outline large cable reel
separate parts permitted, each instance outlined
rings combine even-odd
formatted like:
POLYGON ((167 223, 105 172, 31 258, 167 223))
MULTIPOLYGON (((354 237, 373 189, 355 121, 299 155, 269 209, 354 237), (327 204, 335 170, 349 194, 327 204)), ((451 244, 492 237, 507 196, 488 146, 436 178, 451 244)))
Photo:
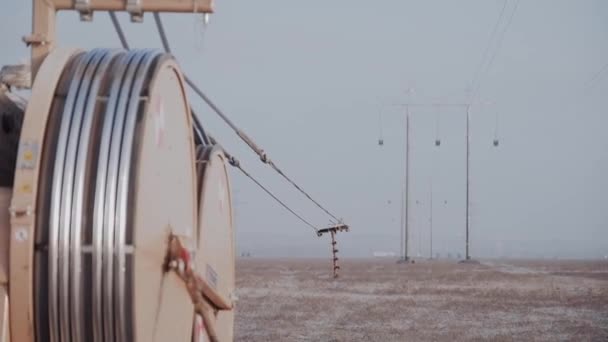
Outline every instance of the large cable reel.
POLYGON ((11 335, 13 341, 165 341, 232 340, 233 312, 231 304, 219 308, 208 293, 232 303, 234 289, 234 243, 230 188, 223 154, 218 147, 194 143, 192 119, 180 70, 172 56, 153 50, 123 50, 97 49, 86 52, 58 49, 50 54, 40 68, 24 118, 11 207, 10 305, 11 335), (203 318, 195 313, 192 294, 181 276, 166 266, 170 239, 178 239, 193 262, 196 279, 212 287, 202 298, 213 308, 212 316, 203 318))

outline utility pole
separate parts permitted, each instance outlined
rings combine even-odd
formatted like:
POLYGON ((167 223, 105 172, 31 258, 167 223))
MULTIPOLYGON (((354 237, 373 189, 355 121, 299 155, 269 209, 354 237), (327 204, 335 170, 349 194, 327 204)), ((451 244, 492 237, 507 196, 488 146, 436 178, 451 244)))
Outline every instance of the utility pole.
POLYGON ((406 105, 406 150, 405 159, 406 163, 405 168, 405 224, 405 230, 404 261, 409 261, 408 245, 409 239, 409 174, 410 162, 409 158, 410 154, 410 140, 409 117, 409 105, 406 105))
POLYGON ((401 220, 399 223, 399 235, 400 233, 399 242, 399 260, 404 257, 403 256, 404 252, 403 251, 403 204, 403 184, 401 184, 401 205, 399 205, 399 209, 401 214, 401 220))
POLYGON ((430 248, 429 259, 433 259, 433 173, 432 175, 433 169, 431 169, 430 192, 430 215, 429 219, 430 229, 430 248))
MULTIPOLYGON (((424 103, 409 102, 394 104, 392 105, 406 107, 406 153, 405 182, 405 212, 404 216, 405 236, 404 256, 403 260, 409 260, 408 249, 409 229, 408 220, 409 212, 408 208, 409 204, 409 111, 410 107, 464 107, 466 110, 466 195, 465 199, 466 203, 465 222, 466 235, 465 250, 465 261, 471 260, 470 249, 470 194, 471 190, 470 173, 470 149, 471 145, 470 122, 471 118, 470 109, 472 103, 444 103, 440 102, 432 103, 424 103)), ((498 146, 498 141, 495 137, 494 146, 498 146)), ((437 141, 435 146, 438 146, 437 141)))
MULTIPOLYGON (((466 110, 466 195, 465 199, 466 203, 465 222, 466 236, 465 249, 466 247, 465 257, 465 261, 471 260, 470 249, 470 194, 471 190, 470 177, 470 146, 471 142, 470 125, 470 111, 471 103, 458 103, 454 102, 450 103, 437 102, 433 103, 424 103, 409 102, 405 103, 398 103, 392 105, 405 107, 406 111, 406 127, 405 176, 404 187, 405 195, 403 200, 405 203, 405 212, 402 214, 403 218, 402 226, 405 231, 401 233, 402 247, 402 257, 400 261, 409 261, 410 258, 408 249, 409 245, 409 147, 410 143, 409 120, 409 111, 410 107, 464 107, 466 110)), ((430 243, 431 247, 431 258, 432 256, 432 189, 431 192, 431 212, 430 223, 431 239, 430 243)), ((495 141, 494 146, 498 145, 495 141)), ((382 145, 383 141, 378 143, 382 145)), ((435 143, 438 146, 437 140, 435 143)))
POLYGON ((402 182, 401 187, 400 209, 400 216, 401 214, 400 221, 400 251, 399 258, 402 259, 404 258, 404 199, 405 193, 404 189, 404 185, 402 182))
POLYGON ((465 260, 470 260, 470 242, 469 238, 470 220, 470 139, 470 104, 466 108, 466 247, 465 260))
POLYGON ((409 177, 409 168, 410 164, 409 160, 410 150, 410 140, 409 117, 409 106, 405 105, 406 110, 405 121, 405 154, 404 177, 401 200, 401 215, 402 219, 401 226, 401 244, 402 248, 400 258, 397 263, 410 263, 409 250, 409 177))

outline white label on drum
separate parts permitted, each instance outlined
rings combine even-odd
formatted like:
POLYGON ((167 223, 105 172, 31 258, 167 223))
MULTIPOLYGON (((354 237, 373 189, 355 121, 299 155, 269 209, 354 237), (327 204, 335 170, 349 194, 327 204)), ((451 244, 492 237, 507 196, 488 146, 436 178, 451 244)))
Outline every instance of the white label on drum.
POLYGON ((18 242, 23 242, 27 240, 29 235, 27 228, 21 227, 15 231, 15 240, 18 242))
MULTIPOLYGON (((186 226, 184 234, 189 237, 192 237, 193 235, 193 230, 191 226, 186 226)), ((191 254, 195 254, 194 252, 191 254)))
POLYGON ((39 144, 33 141, 23 141, 21 145, 19 152, 19 156, 18 167, 20 169, 34 169, 36 165, 36 162, 38 158, 39 144))

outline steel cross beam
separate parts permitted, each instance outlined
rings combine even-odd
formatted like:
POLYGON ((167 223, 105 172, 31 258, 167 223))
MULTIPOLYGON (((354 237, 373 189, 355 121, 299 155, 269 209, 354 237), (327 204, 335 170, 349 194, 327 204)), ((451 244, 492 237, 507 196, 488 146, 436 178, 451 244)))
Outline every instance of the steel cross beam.
POLYGON ((432 103, 434 102, 424 103, 420 103, 413 102, 409 103, 396 103, 390 104, 390 106, 403 107, 407 106, 410 107, 466 107, 471 106, 471 103, 446 103, 440 102, 432 103))
POLYGON ((31 66, 32 84, 43 60, 54 47, 56 43, 55 31, 57 10, 72 10, 80 12, 81 20, 91 20, 94 11, 125 11, 131 14, 132 21, 140 22, 144 12, 170 12, 193 13, 213 13, 213 0, 188 0, 184 1, 168 0, 33 0, 32 34, 23 38, 24 42, 32 48, 31 57, 31 66))

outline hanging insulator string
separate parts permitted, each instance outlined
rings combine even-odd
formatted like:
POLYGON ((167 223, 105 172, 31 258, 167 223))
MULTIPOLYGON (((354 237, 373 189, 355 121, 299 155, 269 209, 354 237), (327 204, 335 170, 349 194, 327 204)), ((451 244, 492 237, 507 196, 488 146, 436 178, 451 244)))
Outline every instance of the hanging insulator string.
POLYGON ((500 112, 496 111, 495 118, 495 124, 494 139, 493 144, 494 146, 498 146, 499 144, 499 138, 498 134, 499 134, 498 130, 499 120, 499 113, 500 112))
POLYGON ((384 143, 383 135, 382 114, 382 108, 380 108, 378 112, 379 126, 379 136, 378 143, 381 147, 384 143))
POLYGON ((435 106, 436 118, 436 133, 435 146, 440 146, 441 142, 440 137, 440 116, 439 107, 437 106, 435 106))

